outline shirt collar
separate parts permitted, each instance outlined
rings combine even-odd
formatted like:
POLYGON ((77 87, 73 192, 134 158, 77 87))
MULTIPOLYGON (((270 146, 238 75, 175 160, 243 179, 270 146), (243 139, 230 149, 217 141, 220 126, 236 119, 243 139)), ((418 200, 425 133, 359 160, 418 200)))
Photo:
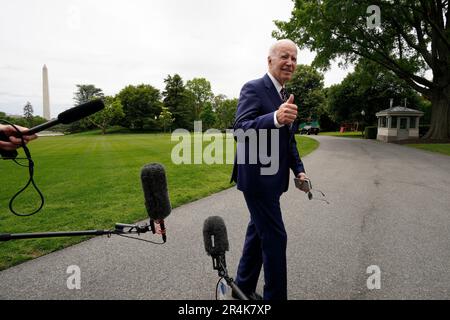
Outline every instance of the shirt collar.
POLYGON ((268 73, 267 73, 269 77, 273 83, 279 95, 280 95, 280 91, 283 87, 269 71, 268 73))

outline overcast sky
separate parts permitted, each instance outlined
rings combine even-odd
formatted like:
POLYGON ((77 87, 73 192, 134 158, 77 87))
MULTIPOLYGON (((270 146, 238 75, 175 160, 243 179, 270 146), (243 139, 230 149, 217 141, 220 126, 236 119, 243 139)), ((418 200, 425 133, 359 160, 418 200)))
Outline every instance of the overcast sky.
MULTIPOLYGON (((150 84, 163 91, 164 79, 169 74, 179 73, 184 81, 197 77, 204 77, 210 81, 214 94, 224 94, 231 98, 238 97, 240 89, 245 82, 262 76, 267 70, 266 56, 269 47, 274 41, 270 34, 275 28, 272 20, 288 20, 293 6, 292 0, 93 0, 66 1, 50 0, 16 0, 2 2, 0 14, 0 110, 9 114, 22 114, 27 100, 32 103, 36 115, 42 115, 42 67, 46 63, 49 73, 50 101, 52 117, 73 105, 73 95, 76 84, 93 84, 102 89, 106 95, 114 95, 127 85, 150 84)), ((325 76, 325 86, 340 82, 349 71, 334 66, 325 76)), ((310 64, 315 54, 302 50, 297 58, 299 63, 310 64)))

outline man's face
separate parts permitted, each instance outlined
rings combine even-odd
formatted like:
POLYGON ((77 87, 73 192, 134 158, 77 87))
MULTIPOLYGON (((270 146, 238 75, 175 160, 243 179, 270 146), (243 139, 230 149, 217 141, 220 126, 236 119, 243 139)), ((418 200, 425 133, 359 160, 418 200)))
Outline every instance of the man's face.
POLYGON ((297 62, 297 50, 295 46, 291 44, 280 44, 275 50, 272 56, 268 56, 269 71, 278 81, 282 86, 289 80, 290 80, 296 68, 297 62))

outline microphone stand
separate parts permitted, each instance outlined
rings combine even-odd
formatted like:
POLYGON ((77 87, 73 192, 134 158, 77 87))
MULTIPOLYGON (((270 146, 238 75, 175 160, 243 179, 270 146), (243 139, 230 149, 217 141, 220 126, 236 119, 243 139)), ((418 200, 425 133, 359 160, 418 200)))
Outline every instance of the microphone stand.
POLYGON ((96 236, 105 235, 110 236, 113 234, 136 234, 145 233, 151 231, 149 228, 149 225, 134 225, 128 224, 116 223, 114 230, 86 230, 78 231, 56 232, 29 233, 16 233, 12 234, 6 233, 0 233, 0 242, 5 241, 25 239, 42 238, 64 237, 81 236, 96 236))
POLYGON ((213 256, 213 268, 214 270, 218 270, 218 275, 226 280, 227 284, 229 285, 239 298, 241 300, 250 300, 241 290, 234 282, 233 278, 230 277, 227 270, 226 265, 225 255, 223 254, 224 255, 213 256))

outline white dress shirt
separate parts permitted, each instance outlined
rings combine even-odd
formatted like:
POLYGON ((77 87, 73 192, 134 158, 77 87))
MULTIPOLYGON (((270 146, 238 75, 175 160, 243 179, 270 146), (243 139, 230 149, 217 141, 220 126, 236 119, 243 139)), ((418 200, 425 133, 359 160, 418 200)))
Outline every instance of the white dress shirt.
MULTIPOLYGON (((267 73, 269 77, 274 85, 281 99, 282 99, 281 93, 280 92, 283 87, 273 75, 269 72, 267 73)), ((277 128, 283 127, 285 125, 283 124, 279 124, 277 120, 276 113, 275 111, 274 113, 274 123, 277 128)))

